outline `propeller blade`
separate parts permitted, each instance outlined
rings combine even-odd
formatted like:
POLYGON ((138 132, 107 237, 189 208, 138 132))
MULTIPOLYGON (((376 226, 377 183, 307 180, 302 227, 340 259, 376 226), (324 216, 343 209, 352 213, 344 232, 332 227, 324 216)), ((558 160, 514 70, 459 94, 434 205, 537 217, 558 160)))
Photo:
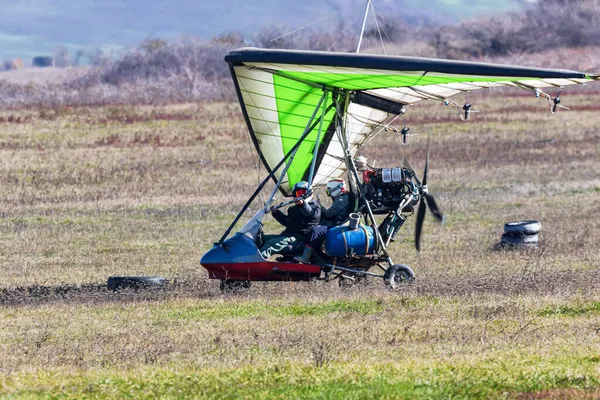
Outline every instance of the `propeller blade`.
POLYGON ((424 219, 425 218, 426 206, 424 198, 422 197, 419 205, 415 229, 415 242, 416 250, 420 252, 420 241, 424 219))
POLYGON ((424 171, 423 176, 422 185, 425 186, 427 185, 427 181, 428 165, 429 156, 430 142, 430 135, 428 138, 426 153, 426 158, 424 171))
POLYGON ((443 215, 438 206, 433 196, 429 194, 425 194, 424 196, 426 200, 428 208, 432 213, 439 223, 443 222, 443 215))
POLYGON ((407 158, 403 158, 402 163, 403 164, 401 164, 404 168, 409 169, 414 171, 414 169, 407 158))

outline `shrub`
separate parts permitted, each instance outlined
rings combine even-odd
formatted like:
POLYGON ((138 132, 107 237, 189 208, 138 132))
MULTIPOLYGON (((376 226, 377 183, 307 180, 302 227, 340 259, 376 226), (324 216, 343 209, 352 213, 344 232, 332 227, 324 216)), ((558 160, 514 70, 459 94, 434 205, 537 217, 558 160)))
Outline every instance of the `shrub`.
POLYGON ((0 81, 0 89, 3 95, 0 101, 1 108, 35 105, 39 106, 158 103, 211 100, 234 100, 235 95, 228 68, 223 59, 224 55, 233 48, 232 44, 214 41, 210 43, 193 38, 183 38, 172 42, 156 39, 144 42, 139 49, 130 51, 117 60, 110 60, 98 53, 94 59, 102 60, 93 67, 83 70, 62 83, 32 84, 25 86, 11 84, 0 81))
POLYGON ((439 57, 453 58, 462 57, 503 56, 521 53, 531 53, 558 48, 590 46, 600 46, 600 37, 597 33, 600 26, 600 3, 595 0, 548 0, 534 3, 527 8, 524 13, 509 13, 497 17, 466 22, 454 27, 446 26, 437 29, 429 34, 429 42, 436 50, 439 57))

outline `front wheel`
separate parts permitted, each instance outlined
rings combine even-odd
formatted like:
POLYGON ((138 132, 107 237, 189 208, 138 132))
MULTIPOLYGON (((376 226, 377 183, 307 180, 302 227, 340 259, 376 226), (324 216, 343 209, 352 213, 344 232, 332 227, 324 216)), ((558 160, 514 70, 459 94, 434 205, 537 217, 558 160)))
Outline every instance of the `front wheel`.
POLYGON ((411 283, 415 280, 415 275, 413 271, 409 266, 400 264, 390 266, 385 272, 384 275, 384 283, 389 287, 394 290, 398 290, 403 286, 411 283))

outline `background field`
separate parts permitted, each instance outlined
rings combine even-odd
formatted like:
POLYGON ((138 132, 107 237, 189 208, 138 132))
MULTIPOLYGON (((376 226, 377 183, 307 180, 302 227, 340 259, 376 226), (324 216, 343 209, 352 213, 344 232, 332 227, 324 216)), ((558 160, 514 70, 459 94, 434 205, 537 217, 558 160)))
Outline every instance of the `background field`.
MULTIPOLYGON (((216 241, 257 184, 257 163, 237 103, 202 103, 156 106, 52 108, 0 111, 0 393, 5 396, 125 397, 306 398, 576 398, 600 396, 600 270, 600 144, 598 95, 593 85, 585 93, 563 94, 563 102, 573 110, 550 116, 545 101, 514 93, 474 96, 468 98, 480 111, 469 124, 460 122, 456 110, 433 102, 410 108, 405 121, 417 135, 408 147, 400 146, 396 135, 387 132, 374 139, 362 153, 379 166, 395 166, 406 155, 418 172, 422 171, 427 134, 432 136, 430 185, 448 217, 443 227, 427 219, 421 255, 414 252, 413 219, 406 224, 400 241, 392 247, 392 258, 411 265, 418 275, 415 284, 398 293, 387 292, 380 281, 343 291, 334 282, 258 284, 246 293, 222 295, 198 263, 200 256, 216 241), (542 247, 536 251, 499 251, 496 247, 505 221, 534 218, 542 221, 542 247), (163 275, 173 281, 166 290, 112 293, 103 287, 109 275, 163 275)), ((265 230, 275 232, 280 228, 269 219, 265 230)))

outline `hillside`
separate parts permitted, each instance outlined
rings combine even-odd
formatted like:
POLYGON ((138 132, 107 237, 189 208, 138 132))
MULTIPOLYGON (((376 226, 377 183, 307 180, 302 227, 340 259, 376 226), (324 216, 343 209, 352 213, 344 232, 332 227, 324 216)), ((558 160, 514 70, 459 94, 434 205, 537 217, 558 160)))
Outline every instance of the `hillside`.
MULTIPOLYGON (((89 0, 77 2, 77 6, 66 0, 41 0, 33 2, 11 2, 3 5, 3 11, 0 15, 0 60, 19 57, 29 61, 34 55, 51 54, 60 46, 64 46, 72 53, 81 49, 91 51, 100 47, 113 52, 136 45, 149 37, 172 38, 181 35, 191 35, 206 39, 231 31, 239 32, 248 37, 254 35, 266 26, 281 25, 293 29, 331 15, 326 24, 332 20, 343 19, 357 30, 364 7, 364 0, 306 0, 299 2, 292 2, 276 0, 257 0, 250 3, 241 0, 205 1, 177 0, 169 2, 162 0, 150 0, 143 2, 128 0, 89 0)), ((460 1, 436 0, 428 2, 427 8, 409 1, 377 0, 374 5, 381 15, 396 15, 408 22, 439 21, 454 22, 477 15, 490 15, 499 11, 515 10, 519 8, 519 0, 493 3, 481 0, 464 0, 460 1)))

